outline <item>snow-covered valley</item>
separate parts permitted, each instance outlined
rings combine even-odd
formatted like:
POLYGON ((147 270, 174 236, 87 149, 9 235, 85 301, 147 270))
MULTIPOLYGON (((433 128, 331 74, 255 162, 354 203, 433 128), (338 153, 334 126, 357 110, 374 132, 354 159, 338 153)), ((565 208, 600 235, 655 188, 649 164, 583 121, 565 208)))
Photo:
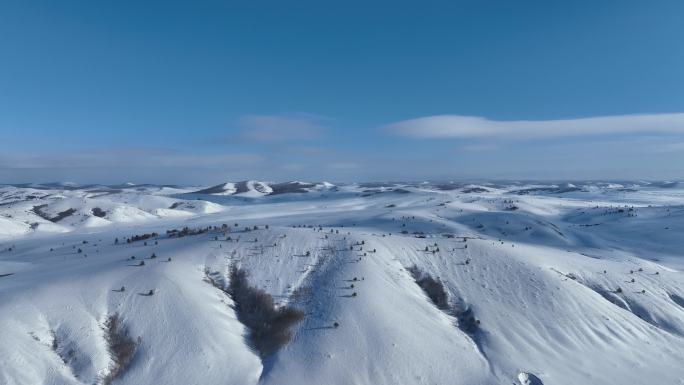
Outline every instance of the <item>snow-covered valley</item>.
POLYGON ((619 183, 394 183, 346 184, 248 181, 207 186, 84 186, 61 184, 0 186, 0 384, 272 384, 276 385, 351 384, 684 384, 684 188, 676 183, 623 182, 619 183), (246 272, 249 285, 271 296, 278 311, 297 308, 302 317, 282 325, 282 343, 267 353, 254 347, 255 328, 251 327, 232 281, 236 270, 246 272))

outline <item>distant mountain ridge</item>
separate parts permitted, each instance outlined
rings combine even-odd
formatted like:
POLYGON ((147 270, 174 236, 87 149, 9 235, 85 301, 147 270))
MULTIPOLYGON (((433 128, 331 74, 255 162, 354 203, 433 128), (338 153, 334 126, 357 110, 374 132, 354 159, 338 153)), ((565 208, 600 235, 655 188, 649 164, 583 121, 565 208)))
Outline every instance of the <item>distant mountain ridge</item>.
POLYGON ((213 186, 193 192, 195 194, 224 195, 222 196, 235 195, 253 197, 291 193, 308 193, 314 191, 334 190, 336 186, 328 182, 312 183, 308 182, 294 181, 282 182, 278 183, 250 180, 237 182, 228 182, 213 186))

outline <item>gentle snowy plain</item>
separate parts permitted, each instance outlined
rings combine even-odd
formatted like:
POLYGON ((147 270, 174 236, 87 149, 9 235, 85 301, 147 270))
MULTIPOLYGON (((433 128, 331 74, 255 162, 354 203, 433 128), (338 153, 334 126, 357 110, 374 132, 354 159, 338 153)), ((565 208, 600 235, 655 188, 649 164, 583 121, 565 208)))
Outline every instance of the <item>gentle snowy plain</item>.
POLYGON ((276 385, 491 384, 684 384, 684 189, 676 183, 623 182, 619 183, 391 183, 335 185, 294 182, 278 184, 250 181, 206 187, 189 187, 145 185, 85 186, 66 184, 0 186, 0 384, 102 384, 115 366, 106 334, 107 319, 115 313, 136 343, 134 357, 112 384, 272 384, 276 385), (232 298, 215 283, 228 282, 231 266, 247 270, 250 283, 272 295, 278 305, 302 309, 306 317, 292 329, 292 340, 273 355, 261 356, 250 346, 249 331, 238 318, 232 298), (408 271, 413 266, 443 283, 450 304, 445 311, 434 305, 408 271), (171 237, 167 229, 212 229, 197 235, 171 237), (130 236, 154 232, 160 235, 128 243, 130 236), (466 318, 479 324, 466 328, 466 318))

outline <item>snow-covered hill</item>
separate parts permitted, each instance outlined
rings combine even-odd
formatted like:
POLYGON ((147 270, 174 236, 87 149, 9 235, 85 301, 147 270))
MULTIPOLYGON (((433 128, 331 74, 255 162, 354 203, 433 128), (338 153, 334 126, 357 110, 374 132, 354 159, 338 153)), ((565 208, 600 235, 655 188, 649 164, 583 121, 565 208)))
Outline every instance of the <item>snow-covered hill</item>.
POLYGON ((59 184, 0 186, 0 384, 382 384, 684 384, 684 263, 684 190, 675 182, 372 183, 337 185, 295 182, 279 183, 252 182, 227 183, 209 188, 146 185, 84 186, 59 184), (233 288, 235 268, 247 272, 249 284, 271 296, 278 309, 302 310, 303 320, 272 324, 285 330, 277 340, 286 342, 272 354, 256 350, 245 303, 233 288))
POLYGON ((229 196, 231 195, 254 198, 269 195, 275 195, 293 193, 305 193, 326 190, 332 190, 336 187, 329 182, 313 183, 295 181, 276 183, 257 181, 249 180, 251 181, 232 182, 228 182, 199 190, 193 193, 200 195, 204 194, 222 196, 229 196))

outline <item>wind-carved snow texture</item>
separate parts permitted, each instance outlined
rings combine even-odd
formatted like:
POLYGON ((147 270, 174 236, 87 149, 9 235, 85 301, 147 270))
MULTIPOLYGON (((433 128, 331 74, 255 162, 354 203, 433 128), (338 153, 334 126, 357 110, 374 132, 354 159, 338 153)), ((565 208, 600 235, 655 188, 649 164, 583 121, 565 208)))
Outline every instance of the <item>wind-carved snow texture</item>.
POLYGON ((52 350, 58 355, 66 367, 68 367, 74 377, 78 378, 83 368, 91 365, 87 358, 78 353, 78 348, 74 342, 75 341, 69 341, 61 332, 58 337, 58 333, 51 329, 52 344, 51 345, 52 350))
POLYGON ((684 308, 684 298, 676 294, 669 294, 669 296, 672 300, 674 302, 678 305, 684 308))
MULTIPOLYGON (((600 295, 605 299, 614 305, 631 313, 643 321, 668 332, 679 335, 684 335, 684 331, 681 324, 671 323, 666 319, 660 319, 650 312, 647 306, 642 303, 639 296, 645 294, 645 290, 641 291, 634 291, 630 288, 626 288, 618 287, 614 290, 610 290, 596 283, 589 284, 582 282, 586 286, 600 295)), ((675 298, 681 301, 681 297, 670 295, 668 296, 676 303, 681 305, 675 298)), ((630 284, 632 281, 626 281, 625 284, 630 284)), ((634 274, 633 270, 630 274, 634 274)))
POLYGON ((334 185, 327 183, 225 182, 214 186, 90 185, 41 184, 0 187, 0 385, 189 384, 255 385, 538 384, 678 384, 684 379, 684 280, 683 271, 684 191, 677 183, 622 182, 526 183, 375 183, 334 185), (281 321, 282 309, 300 309, 305 316, 288 314, 281 321))

